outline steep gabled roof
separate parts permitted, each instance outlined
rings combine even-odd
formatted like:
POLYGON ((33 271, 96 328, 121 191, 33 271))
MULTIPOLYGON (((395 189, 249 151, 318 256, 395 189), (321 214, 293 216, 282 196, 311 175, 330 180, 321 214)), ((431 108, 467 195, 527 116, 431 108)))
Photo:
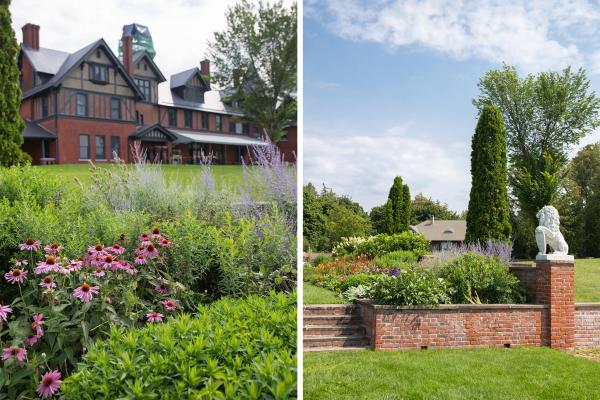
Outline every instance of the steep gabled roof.
POLYGON ((197 67, 195 67, 188 70, 183 71, 173 75, 171 75, 170 80, 170 89, 174 89, 185 85, 193 75, 198 74, 201 80, 210 91, 210 86, 202 76, 202 75, 197 67))
POLYGON ((63 64, 70 54, 66 52, 44 48, 39 48, 39 50, 35 50, 22 43, 21 48, 22 52, 27 56, 33 67, 37 72, 55 75, 63 64))
POLYGON ((159 82, 164 82, 167 80, 166 79, 150 55, 145 51, 138 51, 140 52, 135 52, 133 56, 133 61, 132 61, 134 65, 138 63, 143 59, 147 59, 146 60, 155 73, 159 78, 159 82))
POLYGON ((129 84, 140 98, 144 97, 137 86, 129 76, 122 64, 114 54, 110 48, 103 39, 99 39, 74 53, 70 54, 65 60, 54 76, 45 83, 35 87, 24 93, 23 98, 25 99, 34 95, 42 92, 52 87, 58 87, 71 71, 93 52, 102 47, 129 84))
POLYGON ((143 139, 148 140, 161 141, 160 138, 153 137, 151 134, 153 131, 157 131, 164 135, 169 141, 175 141, 178 137, 160 124, 157 123, 152 125, 145 125, 137 126, 135 131, 129 135, 130 138, 137 139, 143 139))

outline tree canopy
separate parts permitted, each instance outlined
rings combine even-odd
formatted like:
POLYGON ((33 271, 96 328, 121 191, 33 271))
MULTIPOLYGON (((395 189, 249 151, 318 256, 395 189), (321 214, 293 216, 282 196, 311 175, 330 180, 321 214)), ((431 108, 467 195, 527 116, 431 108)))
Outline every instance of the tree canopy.
POLYGON ((238 101, 241 109, 245 114, 244 119, 264 128, 272 141, 276 141, 284 135, 284 129, 295 119, 297 106, 296 98, 297 72, 297 8, 295 4, 288 8, 284 7, 281 1, 272 4, 260 2, 256 4, 247 0, 243 0, 231 7, 226 14, 227 28, 224 32, 216 32, 210 46, 210 54, 216 68, 212 78, 227 90, 231 101, 238 101))
POLYGON ((19 70, 17 64, 17 57, 19 49, 11 23, 11 17, 9 9, 10 1, 1 1, 0 6, 0 166, 10 166, 28 163, 32 160, 29 155, 23 152, 21 148, 23 141, 22 132, 25 126, 19 113, 22 96, 19 78, 19 70))
POLYGON ((480 96, 472 101, 481 114, 485 106, 490 103, 499 108, 503 118, 507 135, 507 147, 509 159, 509 182, 518 207, 524 213, 526 218, 535 219, 535 213, 542 207, 555 201, 562 177, 560 171, 567 161, 568 150, 582 138, 600 125, 598 114, 600 107, 600 100, 590 88, 590 83, 583 68, 573 72, 569 66, 560 72, 542 72, 536 75, 530 74, 522 78, 518 75, 516 68, 504 64, 503 69, 490 71, 479 81, 480 96))
POLYGON ((303 231, 304 249, 314 251, 330 251, 337 242, 343 237, 366 236, 372 233, 371 223, 368 215, 360 205, 347 196, 339 196, 324 185, 319 193, 313 185, 310 183, 304 186, 303 195, 303 231))

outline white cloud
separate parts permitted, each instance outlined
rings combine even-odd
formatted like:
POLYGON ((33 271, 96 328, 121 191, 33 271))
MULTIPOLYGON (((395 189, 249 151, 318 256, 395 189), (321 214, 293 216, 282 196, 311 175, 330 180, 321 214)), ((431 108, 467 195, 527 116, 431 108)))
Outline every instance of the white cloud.
POLYGON ((104 0, 100 2, 65 0, 42 1, 38 0, 20 0, 12 2, 10 9, 17 38, 20 43, 22 35, 20 28, 28 22, 40 25, 40 46, 70 52, 75 51, 100 38, 104 38, 115 54, 117 54, 117 45, 122 33, 122 26, 135 22, 149 27, 157 54, 155 60, 165 77, 200 64, 199 61, 208 55, 208 41, 213 39, 213 33, 226 28, 225 14, 229 6, 235 4, 236 0, 207 1, 203 0, 174 0, 157 2, 153 0, 104 0))
POLYGON ((304 132, 304 181, 319 185, 324 183, 338 194, 348 194, 368 210, 374 206, 384 203, 391 185, 395 176, 400 175, 410 187, 412 196, 420 192, 449 204, 452 209, 461 210, 466 209, 470 187, 470 177, 468 159, 469 149, 464 145, 445 147, 430 141, 411 136, 412 126, 407 125, 390 129, 380 135, 360 134, 334 135, 321 132, 304 132))
POLYGON ((392 49, 402 46, 414 45, 444 53, 461 60, 474 57, 497 63, 504 62, 516 65, 527 72, 562 68, 567 65, 581 66, 588 63, 587 56, 579 44, 600 43, 598 39, 600 32, 600 8, 584 0, 562 1, 511 1, 401 0, 383 0, 366 2, 359 0, 328 0, 325 5, 325 10, 317 8, 319 3, 310 2, 306 8, 309 16, 323 21, 336 35, 351 40, 381 43, 392 49))

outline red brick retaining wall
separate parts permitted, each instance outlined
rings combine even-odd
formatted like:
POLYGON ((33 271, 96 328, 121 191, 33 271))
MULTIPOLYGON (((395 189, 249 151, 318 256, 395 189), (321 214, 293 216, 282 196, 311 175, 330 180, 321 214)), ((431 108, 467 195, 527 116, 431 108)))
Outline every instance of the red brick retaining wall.
POLYGON ((441 305, 435 308, 427 307, 393 306, 375 305, 364 302, 360 304, 365 325, 373 347, 378 350, 433 348, 464 348, 518 346, 539 346, 548 344, 549 336, 547 317, 549 308, 545 305, 441 305))
POLYGON ((435 347, 457 348, 519 346, 525 345, 536 346, 548 345, 553 348, 600 347, 600 304, 574 304, 574 263, 562 261, 538 261, 535 268, 522 266, 510 270, 531 288, 535 304, 511 305, 442 305, 438 307, 416 307, 375 305, 367 302, 359 302, 364 325, 372 346, 377 350, 412 349, 435 347))
POLYGON ((575 347, 594 348, 600 348, 600 303, 575 303, 575 347))

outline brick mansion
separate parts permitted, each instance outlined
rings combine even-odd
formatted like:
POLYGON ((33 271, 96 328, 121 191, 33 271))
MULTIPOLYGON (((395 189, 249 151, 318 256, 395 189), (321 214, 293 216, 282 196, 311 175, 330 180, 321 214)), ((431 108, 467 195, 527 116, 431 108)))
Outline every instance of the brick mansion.
MULTIPOLYGON (((134 162, 132 148, 144 151, 148 160, 163 163, 199 163, 209 155, 214 164, 237 164, 248 157, 251 146, 262 146, 266 144, 264 130, 245 121, 243 113, 231 102, 227 102, 226 93, 210 85, 210 61, 202 60, 199 66, 175 73, 167 79, 154 61, 154 54, 135 44, 137 31, 147 32, 147 28, 138 24, 125 25, 120 45, 122 55, 118 58, 102 38, 73 53, 40 47, 40 26, 27 24, 22 28, 23 36, 19 58, 23 98, 20 112, 25 121, 23 149, 32 157, 34 164, 94 162, 108 162, 117 157, 127 162, 134 162)), ((277 143, 287 162, 295 162, 297 131, 294 123, 287 128, 287 134, 277 143)))

